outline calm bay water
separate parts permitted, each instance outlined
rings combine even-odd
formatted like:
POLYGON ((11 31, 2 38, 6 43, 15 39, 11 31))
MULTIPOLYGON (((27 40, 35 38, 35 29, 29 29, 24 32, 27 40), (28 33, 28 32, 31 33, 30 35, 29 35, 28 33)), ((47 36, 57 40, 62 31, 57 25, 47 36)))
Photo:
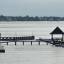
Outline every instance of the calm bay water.
MULTIPOLYGON (((33 46, 29 45, 31 44, 27 42, 26 44, 25 42, 25 46, 22 46, 22 45, 21 41, 19 44, 19 41, 15 47, 14 44, 15 43, 12 43, 7 46, 6 44, 2 44, 4 47, 6 52, 4 53, 0 53, 0 64, 64 64, 64 48, 60 47, 56 47, 49 44, 50 45, 46 45, 46 43, 42 42, 41 43, 40 47, 39 45, 38 47, 37 42, 32 44, 34 45, 33 46)), ((50 34, 49 34, 54 28, 58 26, 64 31, 64 22, 43 22, 39 21, 41 22, 7 22, 9 23, 5 22, 1 22, 0 25, 0 31, 2 34, 2 36, 22 36, 31 35, 35 35, 37 39, 38 38, 40 37, 45 38, 50 38, 50 34)))
POLYGON ((31 35, 35 35, 36 37, 40 37, 47 38, 48 37, 49 39, 50 35, 49 33, 54 29, 55 29, 55 27, 59 26, 64 32, 64 22, 63 21, 55 22, 56 21, 50 22, 52 21, 48 22, 44 21, 43 22, 41 21, 37 22, 39 21, 33 22, 35 21, 29 22, 25 21, 27 22, 22 22, 18 21, 20 22, 0 22, 0 32, 2 35, 3 36, 22 36, 31 35))

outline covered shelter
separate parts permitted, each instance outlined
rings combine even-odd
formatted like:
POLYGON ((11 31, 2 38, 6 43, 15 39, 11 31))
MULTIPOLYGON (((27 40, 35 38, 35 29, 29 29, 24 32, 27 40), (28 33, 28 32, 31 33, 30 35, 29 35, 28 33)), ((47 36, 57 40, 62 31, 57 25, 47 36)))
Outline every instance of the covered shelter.
POLYGON ((63 37, 64 33, 59 27, 57 27, 50 33, 51 35, 51 40, 54 41, 54 37, 52 36, 57 35, 62 35, 61 40, 62 41, 63 41, 63 37))

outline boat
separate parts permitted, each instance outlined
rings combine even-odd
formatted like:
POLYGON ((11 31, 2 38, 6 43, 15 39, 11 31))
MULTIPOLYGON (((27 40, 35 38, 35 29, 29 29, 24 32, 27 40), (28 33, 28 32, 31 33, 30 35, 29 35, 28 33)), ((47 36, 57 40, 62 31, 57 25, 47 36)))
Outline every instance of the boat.
POLYGON ((5 52, 4 45, 3 47, 0 43, 0 53, 5 53, 5 52))

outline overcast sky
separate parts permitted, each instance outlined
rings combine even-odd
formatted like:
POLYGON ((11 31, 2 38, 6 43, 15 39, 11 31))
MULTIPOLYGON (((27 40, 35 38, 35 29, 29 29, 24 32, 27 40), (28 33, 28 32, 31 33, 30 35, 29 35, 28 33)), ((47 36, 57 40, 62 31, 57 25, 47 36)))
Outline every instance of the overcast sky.
POLYGON ((64 0, 0 0, 0 15, 4 14, 2 15, 13 16, 23 16, 27 15, 32 16, 64 16, 64 0))

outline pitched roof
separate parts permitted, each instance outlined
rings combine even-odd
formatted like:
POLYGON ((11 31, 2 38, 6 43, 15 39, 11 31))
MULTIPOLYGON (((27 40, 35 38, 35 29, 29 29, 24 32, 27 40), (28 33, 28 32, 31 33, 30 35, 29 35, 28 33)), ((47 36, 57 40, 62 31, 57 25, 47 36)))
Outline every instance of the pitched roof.
POLYGON ((57 27, 49 34, 64 34, 64 32, 58 27, 57 27))

